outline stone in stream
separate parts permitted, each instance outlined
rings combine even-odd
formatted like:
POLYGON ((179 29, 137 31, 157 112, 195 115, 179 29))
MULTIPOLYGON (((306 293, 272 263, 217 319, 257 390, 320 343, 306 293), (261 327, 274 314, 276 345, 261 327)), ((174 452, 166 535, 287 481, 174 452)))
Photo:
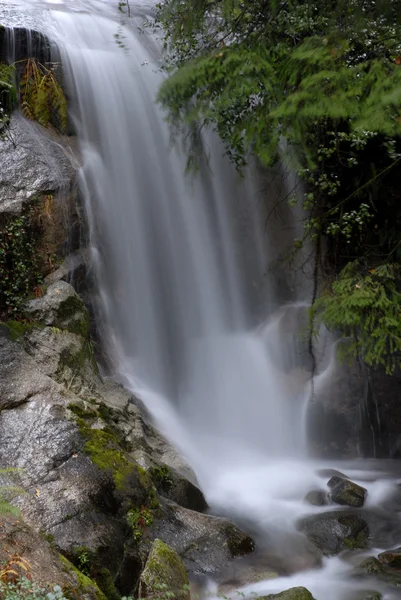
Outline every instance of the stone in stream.
POLYGON ((367 494, 367 490, 351 481, 338 476, 333 476, 328 482, 327 484, 331 491, 330 495, 333 502, 337 504, 359 508, 363 506, 367 494))
POLYGON ((310 541, 322 551, 324 555, 329 556, 335 555, 344 550, 349 549, 366 548, 369 534, 369 527, 364 517, 357 513, 349 511, 334 511, 305 517, 298 522, 298 528, 307 536, 310 541))
POLYGON ((372 556, 365 559, 356 567, 355 571, 355 575, 370 575, 374 574, 375 575, 383 572, 383 566, 377 558, 372 556))
POLYGON ((378 555, 378 559, 382 564, 387 566, 398 570, 401 569, 401 548, 397 548, 397 549, 385 551, 378 555))
POLYGON ((258 600, 314 600, 314 598, 310 592, 306 588, 302 587, 295 587, 288 590, 282 592, 278 594, 274 594, 262 597, 258 600))
POLYGON ((304 501, 311 505, 316 506, 323 506, 328 504, 328 494, 324 490, 316 489, 308 492, 305 497, 304 501))

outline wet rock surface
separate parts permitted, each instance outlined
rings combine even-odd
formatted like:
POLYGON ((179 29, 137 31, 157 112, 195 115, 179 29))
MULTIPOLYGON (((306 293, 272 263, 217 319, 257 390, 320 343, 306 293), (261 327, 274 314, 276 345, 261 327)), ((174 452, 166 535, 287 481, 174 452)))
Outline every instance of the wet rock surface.
POLYGON ((350 549, 364 548, 368 546, 369 531, 369 527, 367 522, 363 515, 346 510, 323 513, 302 518, 298 523, 298 528, 307 536, 309 540, 327 556, 335 555, 343 550, 350 549))
POLYGON ((360 486, 345 478, 337 476, 333 476, 328 482, 327 484, 330 490, 330 496, 332 501, 337 504, 359 508, 363 506, 367 495, 367 490, 360 486))
POLYGON ((25 203, 36 197, 41 193, 46 194, 60 190, 70 190, 72 185, 74 185, 77 165, 72 153, 61 146, 59 137, 55 140, 50 132, 39 125, 17 115, 12 118, 9 132, 4 139, 0 139, 0 161, 1 165, 0 184, 0 214, 20 214, 25 203))
POLYGON ((393 550, 389 550, 381 553, 378 555, 378 559, 382 565, 384 565, 401 571, 401 547, 393 550))
POLYGON ((251 553, 254 549, 254 543, 251 537, 240 529, 227 519, 199 513, 179 506, 167 500, 162 500, 161 505, 163 512, 163 519, 155 523, 148 531, 151 536, 163 539, 166 543, 176 550, 183 560, 188 573, 214 573, 223 568, 233 558, 251 553))
POLYGON ((69 559, 79 566, 82 553, 89 558, 88 572, 111 600, 118 597, 115 585, 126 595, 136 588, 154 539, 162 539, 181 556, 189 571, 211 572, 221 567, 233 558, 253 551, 253 540, 230 521, 195 512, 206 508, 206 502, 188 465, 156 430, 146 414, 142 413, 131 393, 115 382, 100 378, 87 335, 87 312, 80 299, 66 282, 60 281, 50 286, 43 297, 29 302, 28 311, 34 320, 13 331, 6 325, 0 331, 0 450, 3 467, 21 468, 21 484, 26 492, 14 499, 28 525, 52 537, 55 545, 69 559))

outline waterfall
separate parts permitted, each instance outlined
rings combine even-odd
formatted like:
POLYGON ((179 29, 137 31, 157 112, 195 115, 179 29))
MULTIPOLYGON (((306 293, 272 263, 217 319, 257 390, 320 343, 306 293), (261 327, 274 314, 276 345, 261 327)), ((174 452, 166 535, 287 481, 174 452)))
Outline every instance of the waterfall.
POLYGON ((294 388, 280 358, 281 338, 279 328, 258 328, 258 318, 266 319, 274 302, 265 273, 269 262, 262 212, 261 180, 254 169, 242 179, 224 156, 222 147, 212 134, 203 140, 210 160, 202 159, 198 175, 185 176, 185 157, 170 144, 168 127, 154 100, 163 75, 158 70, 158 55, 152 40, 129 29, 118 28, 115 22, 101 16, 63 11, 53 13, 55 32, 71 96, 75 98, 73 113, 82 148, 83 164, 81 179, 90 226, 93 255, 99 289, 98 308, 105 347, 113 362, 115 372, 138 393, 148 395, 147 403, 168 407, 190 439, 189 446, 211 464, 256 450, 270 457, 302 452, 300 421, 305 396, 294 388))

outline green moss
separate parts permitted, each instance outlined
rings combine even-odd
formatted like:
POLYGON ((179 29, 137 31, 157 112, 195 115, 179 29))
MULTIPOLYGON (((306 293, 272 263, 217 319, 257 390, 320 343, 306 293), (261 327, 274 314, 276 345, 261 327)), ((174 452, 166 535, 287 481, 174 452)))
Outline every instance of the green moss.
MULTIPOLYGON (((270 595, 263 597, 263 600, 314 600, 312 595, 306 588, 302 587, 295 587, 277 594, 270 595)), ((262 600, 262 598, 258 599, 262 600)))
POLYGON ((68 405, 68 409, 74 413, 75 415, 81 419, 90 419, 95 418, 99 415, 98 414, 94 409, 85 408, 83 405, 81 406, 75 403, 72 403, 68 405))
POLYGON ((97 584, 102 591, 105 595, 108 600, 120 600, 121 596, 118 592, 115 586, 113 578, 110 572, 107 568, 103 567, 95 570, 94 575, 97 584))
POLYGON ((94 464, 100 469, 111 474, 113 478, 116 490, 120 493, 120 497, 125 503, 127 511, 133 507, 144 506, 156 509, 159 505, 157 494, 152 481, 146 471, 134 462, 124 450, 118 437, 110 428, 100 429, 92 429, 84 418, 76 418, 81 433, 86 440, 84 450, 90 457, 94 464))
POLYGON ((168 592, 173 594, 173 597, 182 600, 189 599, 188 576, 183 563, 181 559, 173 549, 159 539, 155 539, 144 570, 141 576, 140 585, 140 596, 147 597, 160 596, 160 590, 168 590, 168 592))
POLYGON ((81 336, 84 338, 88 338, 90 329, 90 321, 89 314, 81 299, 77 296, 71 295, 65 301, 60 304, 57 314, 57 319, 55 324, 61 328, 81 336))
POLYGON ((362 529, 357 535, 353 537, 349 537, 344 539, 344 545, 350 550, 363 548, 367 546, 367 534, 362 529))
POLYGON ((78 586, 78 590, 73 589, 64 589, 63 591, 66 593, 70 592, 75 599, 76 597, 76 591, 80 592, 83 594, 89 594, 92 598, 96 598, 96 600, 108 600, 104 594, 99 588, 96 583, 84 574, 67 559, 67 558, 60 554, 59 557, 64 566, 64 570, 68 573, 74 575, 77 581, 78 586))
POLYGON ((8 331, 11 340, 16 341, 22 338, 26 333, 30 333, 33 329, 38 328, 43 328, 43 324, 36 321, 25 321, 9 320, 4 324, 8 331))
POLYGON ((173 478, 170 470, 168 466, 164 465, 157 467, 153 467, 149 469, 149 473, 153 481, 158 489, 161 489, 166 492, 170 490, 173 484, 173 478))

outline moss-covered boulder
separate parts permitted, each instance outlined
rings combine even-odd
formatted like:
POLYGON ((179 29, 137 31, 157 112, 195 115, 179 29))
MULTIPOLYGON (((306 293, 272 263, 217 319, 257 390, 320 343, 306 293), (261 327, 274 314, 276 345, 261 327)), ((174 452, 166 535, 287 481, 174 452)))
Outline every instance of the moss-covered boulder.
POLYGON ((334 476, 326 483, 331 491, 330 496, 332 501, 337 504, 359 508, 363 506, 367 494, 367 490, 361 486, 345 478, 334 476))
POLYGON ((89 333, 90 322, 88 312, 84 304, 71 285, 63 281, 58 281, 48 287, 45 294, 42 297, 31 300, 27 303, 25 311, 29 317, 46 325, 54 327, 61 330, 66 330, 86 338, 89 333))
POLYGON ((173 549, 157 538, 153 543, 149 556, 144 569, 141 575, 139 590, 139 597, 144 598, 154 598, 164 592, 172 592, 174 598, 182 600, 189 600, 190 597, 188 576, 183 563, 181 559, 173 549))
POLYGON ((295 587, 288 590, 282 592, 278 594, 269 595, 264 597, 263 600, 314 600, 312 595, 306 588, 302 587, 295 587))

